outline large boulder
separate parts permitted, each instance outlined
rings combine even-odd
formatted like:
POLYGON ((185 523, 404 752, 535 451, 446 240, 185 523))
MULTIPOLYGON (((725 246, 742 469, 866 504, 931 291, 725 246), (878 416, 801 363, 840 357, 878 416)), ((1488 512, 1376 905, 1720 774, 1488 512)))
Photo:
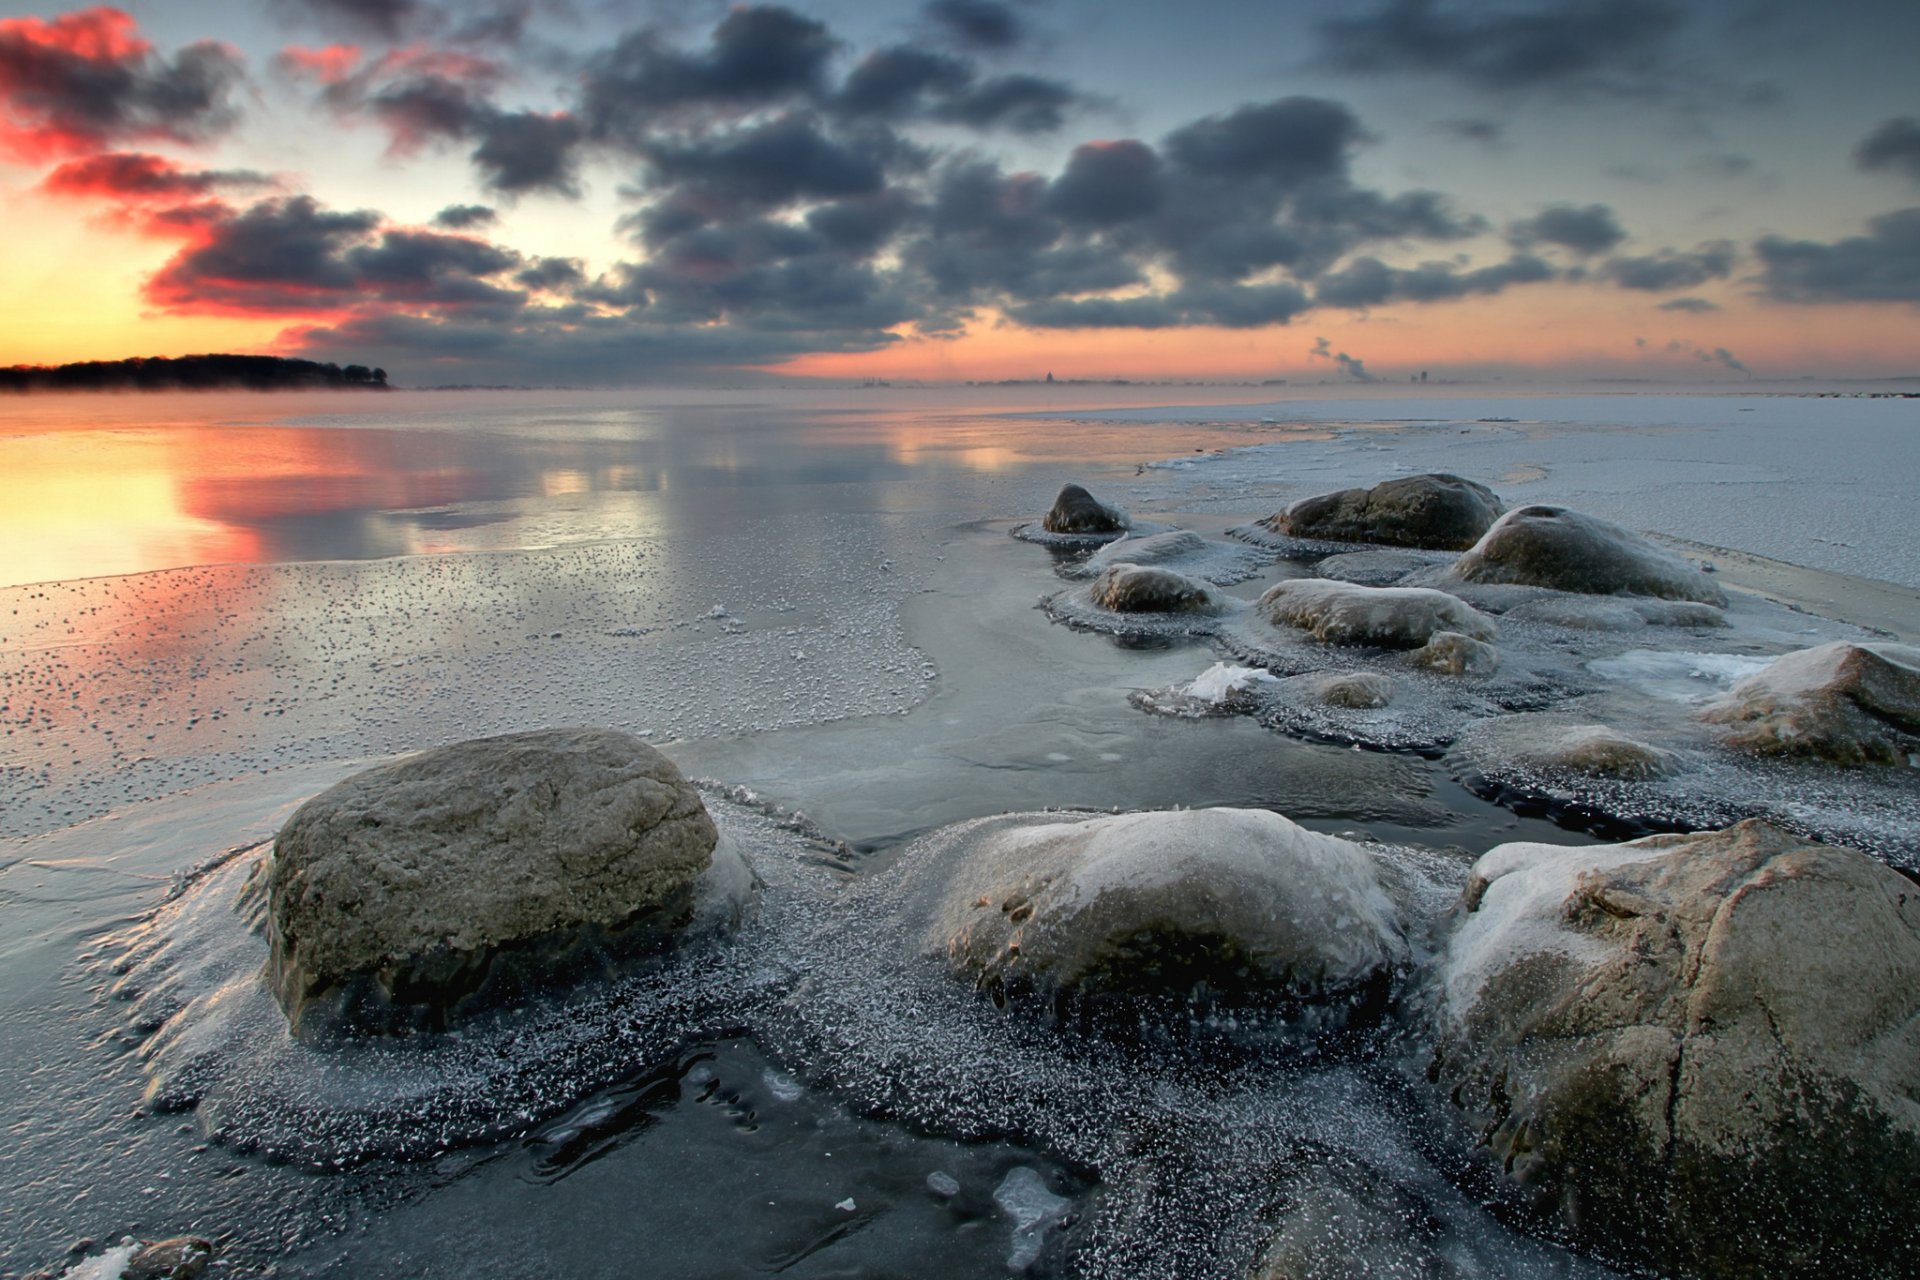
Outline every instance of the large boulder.
POLYGON ((1303 539, 1373 543, 1446 550, 1460 550, 1473 546, 1505 508, 1487 487, 1452 474, 1413 475, 1386 481, 1367 489, 1353 488, 1301 499, 1261 523, 1270 530, 1303 539))
POLYGON ((1003 824, 976 841, 945 887, 925 941, 956 973, 998 993, 1036 993, 1045 997, 1183 994, 1203 983, 1209 990, 1311 1002, 1362 1002, 1379 995, 1409 951, 1369 851, 1359 844, 1306 830, 1271 812, 1221 808, 1003 824))
POLYGON ((1920 741, 1920 649, 1900 644, 1835 642, 1783 655, 1762 670, 1736 683, 1727 693, 1703 707, 1700 714, 1708 722, 1730 726, 1724 740, 1729 746, 1763 755, 1809 756, 1845 764, 1904 764, 1920 741))
POLYGON ((1125 513, 1096 499, 1083 486, 1069 482, 1060 489, 1052 507, 1043 518, 1042 526, 1045 531, 1056 534, 1123 534, 1131 525, 1125 513))
POLYGON ((1452 631, 1482 642, 1496 638, 1498 629, 1490 619, 1456 597, 1428 588, 1369 587, 1323 579, 1292 579, 1278 583, 1260 597, 1255 611, 1271 624, 1306 629, 1315 639, 1331 644, 1376 646, 1387 648, 1418 648, 1428 643, 1437 632, 1452 631))
POLYGON ((1724 593, 1704 572, 1680 558, 1663 551, 1639 535, 1604 520, 1557 506, 1531 505, 1512 510, 1498 520, 1445 574, 1457 581, 1478 584, 1520 584, 1590 595, 1638 595, 1724 606, 1724 593))
POLYGON ((1220 605, 1214 593, 1206 584, 1171 570, 1152 566, 1121 563, 1107 567, 1089 587, 1089 598, 1099 607, 1118 612, 1216 612, 1220 605))
POLYGON ((436 1026, 572 969, 598 966, 622 955, 653 950, 693 914, 715 855, 717 831, 698 794, 669 759, 631 734, 575 727, 517 734, 440 747, 348 778, 304 804, 277 833, 267 873, 268 978, 294 1030, 317 1020, 367 1029, 436 1026))
POLYGON ((1586 1242, 1664 1272, 1704 1277, 1920 1275, 1920 1236, 1911 1231, 1915 1187, 1920 1185, 1920 888, 1897 872, 1856 851, 1814 844, 1754 820, 1726 830, 1579 849, 1514 843, 1493 849, 1474 866, 1463 919, 1442 958, 1442 1015, 1432 1073, 1471 1118, 1497 1165, 1586 1242))
POLYGON ((1475 723, 1462 737, 1461 748, 1482 773, 1510 774, 1515 772, 1551 778, 1598 778, 1622 781, 1643 781, 1670 775, 1680 767, 1675 752, 1643 741, 1607 725, 1571 720, 1552 714, 1531 713, 1493 718, 1475 723))

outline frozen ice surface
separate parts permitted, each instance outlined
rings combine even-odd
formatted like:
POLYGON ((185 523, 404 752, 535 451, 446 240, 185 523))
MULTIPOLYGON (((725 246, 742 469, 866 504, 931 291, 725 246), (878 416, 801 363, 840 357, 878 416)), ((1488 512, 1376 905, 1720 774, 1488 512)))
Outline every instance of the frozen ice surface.
MULTIPOLYGON (((1920 587, 1920 542, 1910 536, 1915 518, 1911 477, 1920 474, 1920 401, 1784 395, 1641 395, 1637 394, 1296 401, 1238 406, 1239 422, 1305 425, 1334 432, 1330 442, 1303 431, 1294 439, 1166 461, 1160 475, 1176 493, 1163 510, 1227 510, 1264 516, 1299 497, 1423 471, 1449 471, 1488 484, 1510 507, 1535 502, 1566 505, 1627 526, 1816 568, 1920 587), (1178 489, 1214 489, 1218 504, 1177 494, 1178 489)), ((1115 410, 1100 417, 1133 422, 1221 422, 1230 416, 1220 405, 1198 408, 1115 410)))

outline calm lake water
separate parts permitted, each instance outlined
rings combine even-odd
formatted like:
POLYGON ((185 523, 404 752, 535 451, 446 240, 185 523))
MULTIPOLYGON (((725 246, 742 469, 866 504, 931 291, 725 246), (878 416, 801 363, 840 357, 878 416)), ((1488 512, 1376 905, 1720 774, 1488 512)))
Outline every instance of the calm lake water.
MULTIPOLYGON (((405 1276, 857 1274, 941 1274, 1141 1273, 1116 1217, 1148 1204, 1165 1215, 1175 1273, 1241 1268, 1256 1242, 1260 1201, 1208 1189, 1210 1167, 1278 1178, 1307 1152, 1338 1148, 1381 1168, 1490 1275, 1591 1275, 1601 1268, 1498 1225, 1437 1148, 1390 1052, 1299 1074, 1290 1087, 1343 1122, 1332 1138, 1265 1094, 1272 1136, 1213 1160, 1212 1092, 1156 1177, 1191 1184, 1136 1204, 1043 1122, 977 1141, 910 1096, 887 1109, 855 1070, 808 1074, 790 1043, 720 1018, 618 1081, 555 1100, 516 1137, 415 1161, 315 1170, 210 1140, 219 1118, 143 1108, 145 1034, 116 1007, 114 956, 181 874, 269 835, 297 802, 371 759, 465 737, 576 722, 620 727, 660 742, 688 773, 744 787, 851 843, 851 860, 792 873, 795 898, 830 913, 836 887, 886 865, 905 840, 936 825, 1005 810, 1231 804, 1275 809, 1306 825, 1473 855, 1507 839, 1591 839, 1477 800, 1432 759, 1291 739, 1241 718, 1177 721, 1135 711, 1127 693, 1188 680, 1215 659, 1205 642, 1124 644, 1050 624, 1034 603, 1061 586, 1048 551, 1007 537, 1067 480, 1210 535, 1320 488, 1447 464, 1522 499, 1617 490, 1680 505, 1672 457, 1727 455, 1696 488, 1781 485, 1781 401, 1618 401, 1546 423, 1538 402, 1320 402, 1246 409, 1247 389, 1157 389, 1058 400, 1042 389, 965 393, 397 393, 385 396, 44 398, 9 404, 0 420, 0 721, 0 1094, 9 1122, 0 1146, 0 1276, 62 1263, 70 1244, 192 1231, 220 1238, 234 1274, 405 1276), (1005 1188, 1038 1187, 1067 1208, 1022 1232, 1005 1188), (1764 446, 1739 447, 1745 410, 1764 446)), ((1911 423, 1877 407, 1834 420, 1911 451, 1911 423)), ((1138 1066, 1140 1096, 1191 1085, 1191 1063, 1138 1066)), ((1800 531, 1721 540, 1765 555, 1808 545, 1800 531)), ((835 964, 825 940, 781 954, 780 964, 835 964)), ((1281 569, 1232 589, 1256 595, 1281 569)))

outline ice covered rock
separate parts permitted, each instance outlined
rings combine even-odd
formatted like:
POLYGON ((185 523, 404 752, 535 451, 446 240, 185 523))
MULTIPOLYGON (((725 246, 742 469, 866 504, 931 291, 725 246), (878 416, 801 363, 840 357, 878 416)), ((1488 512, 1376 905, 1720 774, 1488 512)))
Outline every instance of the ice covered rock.
POLYGON ((1441 578, 1480 584, 1524 584, 1590 595, 1638 595, 1724 606, 1726 599, 1720 588, 1695 566, 1656 547, 1646 539, 1612 523, 1561 507, 1530 504, 1504 514, 1441 578))
POLYGON ((1673 773, 1679 761, 1672 751, 1639 740, 1606 725, 1569 721, 1554 715, 1522 714, 1485 720, 1469 728, 1461 747, 1485 768, 1640 782, 1673 773))
POLYGON ((132 1254, 118 1274, 121 1280, 195 1280, 206 1271, 216 1252, 212 1242, 198 1237, 180 1236, 145 1244, 132 1254))
POLYGON ((1920 1174, 1920 889, 1895 871, 1857 851, 1814 844, 1754 820, 1721 831, 1579 848, 1510 843, 1488 852, 1475 866, 1461 922, 1441 962, 1442 1007, 1433 1074, 1471 1118, 1498 1166, 1585 1239, 1662 1271, 1698 1276, 1920 1275, 1920 1239, 1911 1231, 1912 1195, 1920 1174))
POLYGON ((1428 643, 1436 632, 1453 631, 1482 641, 1495 639, 1498 631, 1493 621, 1456 597, 1427 588, 1369 587, 1321 579, 1291 579, 1272 586, 1257 602, 1256 613, 1275 625, 1301 628, 1324 643, 1415 649, 1428 643))
POLYGON ((1067 483, 1059 491, 1053 505, 1041 521, 1045 532, 1057 534, 1115 534, 1125 532, 1131 525, 1125 513, 1098 500, 1083 487, 1075 483, 1067 483))
POLYGON ((1203 702, 1224 706, 1246 698, 1255 689, 1276 683, 1276 677, 1263 669, 1227 663, 1216 663, 1179 691, 1185 696, 1203 702))
POLYGON ((1375 672, 1353 671, 1311 672, 1288 678, 1282 682, 1287 690, 1307 702, 1328 707, 1349 710, 1367 710, 1385 708, 1393 702, 1395 686, 1391 677, 1375 672))
POLYGON ((650 950, 697 913, 737 906, 751 878, 729 848, 716 860, 717 831, 699 796, 669 759, 631 734, 575 727, 516 734, 440 747, 348 778, 304 804, 278 832, 267 868, 268 978, 293 1028, 300 1031, 318 1009, 355 1027, 434 1026, 570 969, 594 967, 617 955, 650 950))
POLYGON ((1214 593, 1206 584, 1168 569, 1121 562, 1106 568, 1089 587, 1089 597, 1096 606, 1117 612, 1212 612, 1218 610, 1219 602, 1214 593))
POLYGON ((1208 548, 1208 540, 1192 530, 1176 529, 1144 536, 1126 536, 1103 547, 1088 559, 1088 568, 1096 573, 1118 564, 1159 565, 1191 559, 1204 554, 1208 548))
POLYGON ((1220 808, 1002 824, 974 842, 944 889, 926 941, 956 973, 996 992, 1037 992, 1047 996, 1183 993, 1200 983, 1217 992, 1241 992, 1310 1002, 1355 999, 1378 992, 1408 953, 1393 906, 1365 846, 1301 828, 1272 812, 1220 808))
POLYGON ((1601 597, 1545 592, 1509 607, 1503 617, 1549 624, 1575 630, 1624 632, 1640 630, 1652 625, 1694 628, 1719 628, 1729 626, 1725 611, 1715 606, 1696 602, 1639 597, 1601 597))
POLYGON ((1415 666, 1449 676, 1478 675, 1490 674, 1499 668, 1499 651, 1482 640, 1450 630, 1434 632, 1425 645, 1413 652, 1411 659, 1415 666))
POLYGON ((1783 655, 1759 672, 1742 679, 1700 711, 1703 720, 1728 726, 1726 745, 1758 754, 1811 756, 1846 764, 1905 764, 1920 735, 1920 648, 1892 643, 1857 644, 1839 641, 1783 655))
POLYGON ((1397 583, 1412 573, 1446 562, 1446 558, 1416 551, 1375 549, 1334 554, 1318 561, 1314 566, 1315 573, 1321 577, 1368 586, 1385 586, 1397 583))
POLYGON ((1304 498, 1261 523, 1270 530, 1303 539, 1378 543, 1425 548, 1457 550, 1473 546, 1505 508, 1487 487, 1454 475, 1441 473, 1394 478, 1367 489, 1355 488, 1304 498))

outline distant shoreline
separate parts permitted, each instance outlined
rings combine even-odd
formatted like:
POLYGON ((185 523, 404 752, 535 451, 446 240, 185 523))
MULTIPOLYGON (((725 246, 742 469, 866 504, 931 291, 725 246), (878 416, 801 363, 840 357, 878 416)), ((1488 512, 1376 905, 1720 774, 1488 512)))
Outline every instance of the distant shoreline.
POLYGON ((385 369, 356 364, 344 365, 273 356, 210 354, 179 357, 138 357, 119 360, 79 362, 52 366, 13 366, 0 369, 0 392, 27 394, 82 392, 126 392, 331 390, 391 391, 385 369))

